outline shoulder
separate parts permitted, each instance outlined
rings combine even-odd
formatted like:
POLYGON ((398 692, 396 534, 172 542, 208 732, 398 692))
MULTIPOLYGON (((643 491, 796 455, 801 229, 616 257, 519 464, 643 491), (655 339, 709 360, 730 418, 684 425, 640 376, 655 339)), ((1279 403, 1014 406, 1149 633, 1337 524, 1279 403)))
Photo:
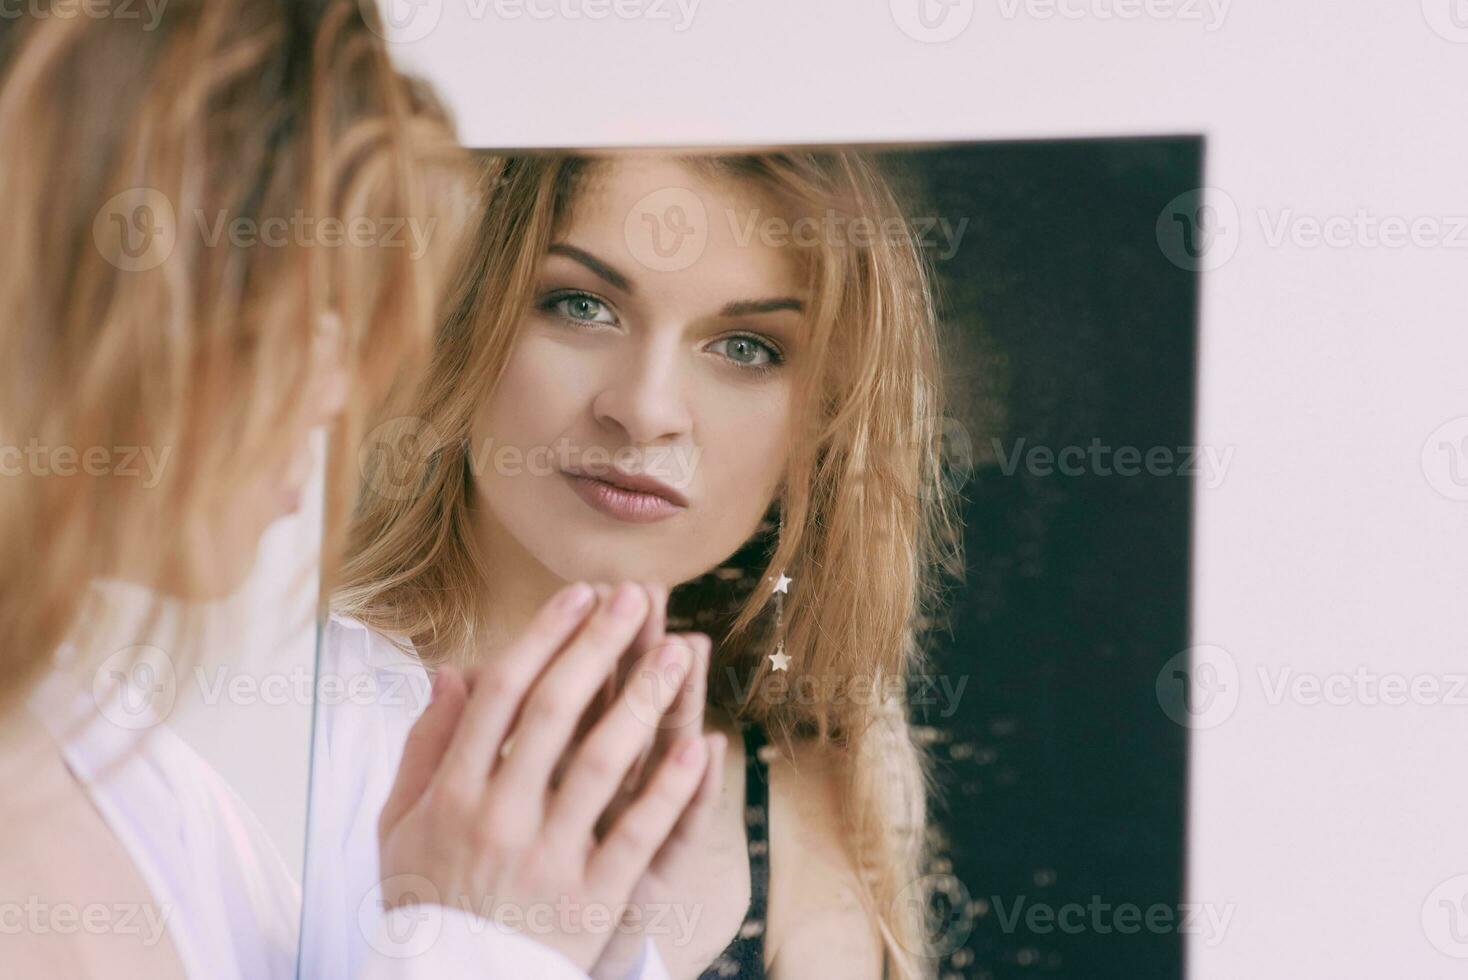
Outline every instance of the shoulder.
POLYGON ((345 667, 407 669, 423 669, 413 644, 406 638, 371 627, 359 619, 334 611, 329 617, 323 631, 322 653, 334 663, 345 667))
POLYGON ((317 670, 317 703, 328 708, 339 704, 380 709, 391 714, 409 713, 414 718, 426 707, 430 678, 410 641, 374 629, 352 617, 333 614, 324 628, 317 670))
POLYGON ((767 937, 774 977, 807 975, 810 963, 826 963, 826 976, 875 980, 882 975, 882 946, 877 925, 860 899, 860 882, 854 861, 845 844, 849 836, 844 819, 842 750, 803 739, 794 741, 788 749, 765 748, 770 774, 771 915, 767 937))
POLYGON ((383 755, 390 757, 393 767, 410 728, 429 703, 432 678, 407 641, 371 628, 354 618, 333 613, 323 628, 315 681, 317 752, 323 755, 323 761, 351 770, 368 762, 374 770, 389 764, 383 755))

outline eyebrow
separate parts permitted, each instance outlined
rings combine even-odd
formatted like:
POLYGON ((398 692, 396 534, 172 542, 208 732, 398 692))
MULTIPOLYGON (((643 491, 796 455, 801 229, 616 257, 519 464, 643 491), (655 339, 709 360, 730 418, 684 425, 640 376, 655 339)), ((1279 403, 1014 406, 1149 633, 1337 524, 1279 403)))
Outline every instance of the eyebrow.
MULTIPOLYGON (((629 295, 635 295, 635 290, 629 278, 609 264, 582 249, 566 243, 559 243, 549 246, 548 253, 565 257, 577 262, 614 287, 629 295)), ((793 296, 767 299, 731 301, 720 310, 720 317, 739 317, 788 310, 800 313, 805 309, 803 301, 793 296)))
POLYGON ((550 246, 548 250, 550 254, 562 255, 579 263, 616 288, 630 295, 636 293, 629 279, 613 267, 587 252, 569 244, 559 243, 550 246))
POLYGON ((726 304, 720 311, 722 317, 734 317, 752 315, 785 310, 791 310, 798 313, 804 311, 804 304, 801 300, 791 297, 773 299, 737 301, 726 304))

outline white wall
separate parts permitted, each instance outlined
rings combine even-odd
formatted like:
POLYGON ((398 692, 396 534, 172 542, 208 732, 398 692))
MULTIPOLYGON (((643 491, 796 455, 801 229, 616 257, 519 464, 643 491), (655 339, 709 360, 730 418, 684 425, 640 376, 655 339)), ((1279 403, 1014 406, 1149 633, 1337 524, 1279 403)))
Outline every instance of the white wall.
POLYGON ((1252 0, 1209 6, 1189 0, 958 1, 953 14, 973 18, 951 41, 925 44, 902 32, 887 0, 703 0, 680 31, 675 0, 622 7, 673 11, 673 19, 587 17, 597 0, 526 0, 498 16, 489 0, 391 0, 423 37, 396 50, 451 96, 466 143, 499 146, 779 143, 1206 132, 1209 179, 1238 209, 1220 244, 1238 249, 1204 280, 1200 443, 1235 453, 1226 480, 1198 496, 1195 641, 1222 647, 1236 672, 1234 711, 1204 717, 1195 737, 1190 900, 1234 908, 1223 942, 1189 950, 1194 980, 1272 977, 1462 977, 1465 967, 1438 898, 1464 899, 1468 880, 1439 884, 1468 870, 1468 708, 1425 693, 1410 705, 1369 704, 1375 688, 1350 676, 1357 668, 1448 682, 1464 668, 1468 503, 1454 487, 1444 440, 1468 456, 1468 329, 1468 229, 1457 246, 1375 247, 1358 231, 1344 248, 1270 242, 1277 221, 1316 218, 1431 219, 1446 236, 1468 206, 1468 26, 1461 0, 1252 0), (1310 704, 1308 694, 1270 702, 1284 669, 1350 683, 1342 705, 1310 704), (582 11, 533 20, 527 9, 582 11))

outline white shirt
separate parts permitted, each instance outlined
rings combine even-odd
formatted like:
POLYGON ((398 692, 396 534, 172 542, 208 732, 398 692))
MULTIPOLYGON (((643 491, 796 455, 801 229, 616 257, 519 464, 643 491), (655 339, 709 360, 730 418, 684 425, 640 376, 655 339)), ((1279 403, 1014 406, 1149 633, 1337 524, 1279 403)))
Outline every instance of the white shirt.
MULTIPOLYGON (((506 926, 457 907, 424 904, 397 908, 382 914, 377 822, 394 780, 410 728, 429 703, 430 679, 422 663, 381 634, 350 617, 332 616, 323 629, 318 664, 306 871, 301 976, 310 980, 397 980, 455 978, 493 980, 585 980, 586 974, 560 952, 506 926)), ((667 980, 668 975, 650 936, 628 980, 667 980)))
POLYGON ((166 927, 187 977, 206 980, 292 980, 295 975, 301 892, 298 883, 259 820, 216 770, 166 724, 129 716, 125 706, 77 687, 74 676, 62 672, 47 677, 29 698, 28 706, 58 740, 65 762, 132 859, 165 917, 166 927))

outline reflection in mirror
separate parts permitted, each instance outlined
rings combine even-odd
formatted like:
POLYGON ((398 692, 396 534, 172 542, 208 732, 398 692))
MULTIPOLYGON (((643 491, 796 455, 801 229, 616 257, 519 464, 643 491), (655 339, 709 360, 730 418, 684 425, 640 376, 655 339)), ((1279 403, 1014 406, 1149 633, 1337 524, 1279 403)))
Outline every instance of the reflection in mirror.
MULTIPOLYGON (((1188 473, 1140 468, 1110 483, 1089 446, 1186 449, 1192 422, 1195 275, 1157 217, 1198 182, 1199 142, 1183 139, 932 147, 480 154, 483 213, 448 296, 429 372, 376 418, 355 455, 363 485, 319 649, 302 960, 304 977, 351 977, 381 960, 465 956, 553 976, 808 977, 1090 975, 1101 931, 1048 932, 1016 907, 1179 906, 1185 734, 1153 697, 1158 670, 1185 645, 1188 473), (1131 576, 1109 573, 1121 545, 1141 534, 1154 561, 1131 576)), ((1174 928, 1107 955, 1122 975, 1176 975, 1181 951, 1174 928)))
POLYGON ((929 262, 890 181, 868 153, 839 149, 738 154, 485 155, 489 201, 423 387, 384 420, 362 451, 365 487, 320 657, 321 680, 377 692, 380 698, 319 704, 303 967, 311 976, 348 975, 373 951, 350 912, 387 878, 410 877, 471 912, 534 916, 534 937, 594 975, 621 976, 649 941, 674 976, 756 975, 820 956, 837 976, 918 976, 930 968, 922 882, 933 861, 925 812, 928 766, 905 715, 902 686, 919 661, 913 621, 936 607, 942 576, 958 571, 953 498, 937 457, 945 391, 929 262), (645 816, 634 832, 660 846, 648 871, 630 882, 598 880, 598 859, 655 784, 656 765, 621 765, 706 732, 712 736, 705 784, 669 828, 645 816), (525 907, 538 896, 517 869, 546 853, 574 855, 581 903, 630 902, 637 911, 597 943, 577 909, 525 907), (439 771, 405 747, 431 673, 469 692, 439 771), (437 875, 410 835, 507 821, 481 850, 476 833, 462 851, 483 878, 437 875), (605 585, 586 625, 556 623, 553 599, 575 581, 605 585), (487 738, 498 749, 493 774, 452 790, 456 750, 487 738), (682 684, 650 658, 670 637, 683 637, 693 669, 682 684), (390 795, 395 779, 423 784, 401 815, 390 795), (472 800, 436 822, 418 815, 464 795, 472 800), (631 611, 618 619, 614 582, 648 584, 624 595, 631 611), (676 697, 639 696, 641 681, 665 681, 676 697))

